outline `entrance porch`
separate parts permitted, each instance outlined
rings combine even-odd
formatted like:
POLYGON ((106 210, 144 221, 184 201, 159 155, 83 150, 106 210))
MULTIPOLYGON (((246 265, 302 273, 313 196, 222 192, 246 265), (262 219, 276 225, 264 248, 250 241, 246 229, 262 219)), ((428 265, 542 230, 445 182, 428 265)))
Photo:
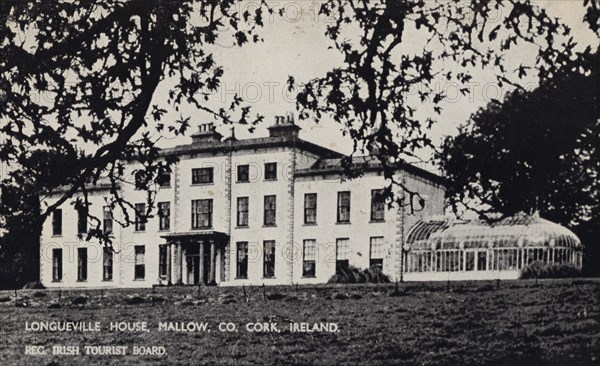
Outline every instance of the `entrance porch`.
POLYGON ((225 280, 225 266, 226 248, 230 237, 226 234, 221 232, 210 231, 208 232, 178 233, 172 233, 160 236, 167 241, 166 266, 166 274, 164 279, 168 285, 215 285, 225 280))

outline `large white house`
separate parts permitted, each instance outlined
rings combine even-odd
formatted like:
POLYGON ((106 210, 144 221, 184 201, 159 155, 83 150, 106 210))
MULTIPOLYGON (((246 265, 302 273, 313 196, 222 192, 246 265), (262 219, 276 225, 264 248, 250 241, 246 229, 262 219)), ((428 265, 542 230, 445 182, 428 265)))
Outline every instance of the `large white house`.
MULTIPOLYGON (((72 204, 64 204, 44 226, 41 241, 41 280, 46 287, 146 287, 158 284, 188 285, 201 284, 237 285, 246 284, 301 284, 324 283, 340 268, 351 265, 362 268, 378 266, 394 280, 400 276, 401 248, 409 228, 426 216, 443 214, 444 202, 443 180, 431 172, 409 165, 397 170, 397 178, 411 189, 419 192, 426 202, 420 211, 410 215, 402 207, 389 208, 378 199, 378 192, 387 184, 375 159, 367 157, 355 159, 364 176, 350 180, 345 179, 339 153, 299 138, 299 127, 288 117, 276 117, 276 124, 269 128, 270 137, 238 140, 233 137, 225 139, 210 125, 202 125, 190 144, 164 150, 164 155, 176 155, 179 161, 157 194, 158 214, 146 222, 122 229, 106 209, 105 198, 111 194, 106 187, 98 186, 90 194, 90 215, 104 219, 103 227, 113 233, 115 252, 105 249, 98 243, 78 239, 78 233, 86 232, 91 224, 84 213, 78 213, 72 204)), ((122 184, 119 193, 144 213, 147 192, 135 189, 135 184, 122 184)))

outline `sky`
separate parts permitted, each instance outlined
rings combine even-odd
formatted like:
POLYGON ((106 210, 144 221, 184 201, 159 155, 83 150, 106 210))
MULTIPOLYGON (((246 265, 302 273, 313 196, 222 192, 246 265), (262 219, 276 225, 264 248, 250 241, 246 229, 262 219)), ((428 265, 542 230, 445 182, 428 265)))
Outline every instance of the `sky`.
MULTIPOLYGON (((330 44, 324 34, 329 19, 317 14, 319 1, 281 1, 285 11, 283 17, 274 15, 265 19, 265 28, 260 32, 265 42, 237 47, 229 47, 224 43, 215 47, 214 52, 218 63, 224 66, 225 75, 221 87, 214 97, 212 103, 229 105, 237 92, 253 109, 253 113, 264 115, 266 120, 250 135, 243 126, 236 127, 236 136, 240 138, 268 136, 267 127, 274 123, 274 116, 295 112, 294 95, 286 91, 286 81, 291 74, 299 84, 321 75, 341 64, 341 57, 337 51, 328 48, 330 44)), ((459 95, 455 85, 440 83, 439 88, 446 91, 448 96, 439 123, 430 131, 435 143, 439 143, 445 136, 455 134, 459 125, 465 123, 474 112, 492 99, 500 99, 509 89, 496 86, 494 74, 488 70, 472 69, 473 80, 469 86, 472 93, 466 96, 459 95)), ((537 1, 538 5, 545 8, 550 16, 559 18, 573 28, 573 37, 583 45, 596 44, 597 39, 582 21, 584 15, 583 0, 554 0, 550 1, 537 1)), ((314 142, 344 153, 353 152, 350 139, 342 136, 340 126, 331 120, 325 119, 316 124, 305 120, 296 122, 302 127, 301 138, 314 142)), ((191 116, 192 132, 202 123, 213 122, 210 117, 189 108, 181 112, 191 116)), ((509 56, 516 66, 524 59, 533 57, 535 53, 523 48, 517 48, 509 56)), ((189 136, 163 140, 158 144, 167 147, 192 141, 189 136)), ((406 37, 409 41, 406 47, 418 53, 423 47, 422 39, 406 37)), ((218 130, 226 137, 230 134, 230 126, 218 126, 218 130)), ((241 6, 242 11, 246 5, 251 9, 254 3, 246 0, 241 6)), ((535 85, 535 79, 524 80, 528 87, 535 85)), ((163 98, 165 89, 157 91, 157 98, 163 98)))

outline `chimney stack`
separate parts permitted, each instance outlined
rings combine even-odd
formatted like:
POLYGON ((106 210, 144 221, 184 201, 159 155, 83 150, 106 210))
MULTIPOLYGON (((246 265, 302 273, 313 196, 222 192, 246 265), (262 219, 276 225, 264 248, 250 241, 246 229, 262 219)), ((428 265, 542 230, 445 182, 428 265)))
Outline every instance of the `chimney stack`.
POLYGON ((192 138, 193 144, 198 143, 208 142, 221 141, 222 135, 216 131, 216 129, 213 123, 204 123, 199 126, 199 132, 193 135, 192 134, 192 138))
POLYGON ((269 128, 270 137, 278 137, 297 138, 299 133, 300 127, 295 124, 294 119, 294 115, 290 111, 286 116, 280 115, 275 116, 275 124, 269 128))

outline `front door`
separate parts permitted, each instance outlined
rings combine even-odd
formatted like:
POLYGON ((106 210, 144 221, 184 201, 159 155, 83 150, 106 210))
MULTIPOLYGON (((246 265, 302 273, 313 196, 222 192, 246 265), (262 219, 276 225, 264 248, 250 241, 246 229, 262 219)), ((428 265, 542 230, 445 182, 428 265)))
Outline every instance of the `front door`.
POLYGON ((200 274, 200 270, 199 266, 200 262, 200 258, 199 255, 187 255, 186 258, 187 266, 188 284, 195 285, 199 283, 200 274))

